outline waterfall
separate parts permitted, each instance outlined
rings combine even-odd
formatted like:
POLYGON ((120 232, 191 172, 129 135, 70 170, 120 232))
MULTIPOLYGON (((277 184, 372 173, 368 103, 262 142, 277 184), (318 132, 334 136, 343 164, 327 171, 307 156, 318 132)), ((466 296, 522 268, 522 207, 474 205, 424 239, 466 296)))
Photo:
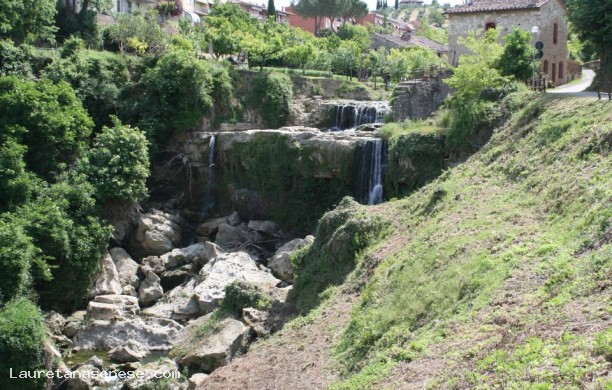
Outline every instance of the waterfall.
POLYGON ((214 206, 215 203, 213 191, 215 167, 215 153, 216 139, 216 135, 212 135, 210 139, 208 151, 207 182, 207 187, 205 197, 205 208, 210 209, 214 206))
POLYGON ((335 130, 340 130, 353 129, 364 124, 383 123, 386 115, 390 112, 390 108, 387 102, 383 101, 351 101, 349 102, 338 103, 335 107, 334 123, 332 129, 335 130))
POLYGON ((356 162, 357 168, 356 175, 356 197, 359 202, 370 205, 380 204, 383 200, 383 189, 382 180, 383 172, 386 161, 386 154, 384 149, 384 143, 382 139, 372 139, 367 141, 358 148, 356 155, 356 162))

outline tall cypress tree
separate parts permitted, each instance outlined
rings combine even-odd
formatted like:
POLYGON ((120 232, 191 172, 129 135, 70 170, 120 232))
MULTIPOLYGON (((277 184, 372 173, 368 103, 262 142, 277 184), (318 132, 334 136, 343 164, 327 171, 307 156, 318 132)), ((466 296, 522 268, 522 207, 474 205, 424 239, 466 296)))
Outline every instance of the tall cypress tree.
POLYGON ((272 17, 276 15, 276 11, 275 7, 274 0, 268 0, 268 7, 267 9, 268 17, 272 17))
POLYGON ((395 10, 398 10, 399 8, 399 0, 395 0, 395 10))

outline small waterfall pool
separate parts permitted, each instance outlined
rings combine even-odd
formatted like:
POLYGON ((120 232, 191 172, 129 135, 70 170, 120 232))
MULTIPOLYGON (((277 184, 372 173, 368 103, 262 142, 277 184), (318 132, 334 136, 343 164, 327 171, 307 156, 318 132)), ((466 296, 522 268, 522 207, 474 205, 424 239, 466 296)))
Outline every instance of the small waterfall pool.
POLYGON ((385 142, 381 139, 368 139, 362 144, 356 154, 356 199, 363 204, 374 205, 382 203, 383 199, 383 183, 382 181, 384 170, 386 166, 386 147, 385 142))
POLYGON ((334 119, 332 130, 342 130, 353 129, 361 125, 368 124, 373 124, 384 123, 385 116, 390 113, 390 107, 388 102, 384 101, 349 101, 340 103, 335 106, 334 119))

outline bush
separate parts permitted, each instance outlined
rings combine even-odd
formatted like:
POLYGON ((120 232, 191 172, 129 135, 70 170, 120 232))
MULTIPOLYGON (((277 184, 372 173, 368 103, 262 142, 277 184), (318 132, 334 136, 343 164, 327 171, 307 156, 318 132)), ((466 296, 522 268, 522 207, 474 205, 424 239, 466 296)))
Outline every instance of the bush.
POLYGON ((82 155, 87 146, 93 123, 71 87, 63 81, 53 85, 48 79, 37 82, 21 80, 15 77, 1 77, 0 82, 0 140, 4 141, 11 139, 27 147, 25 158, 27 168, 49 180, 53 179, 53 174, 59 172, 61 164, 72 164, 78 157, 82 155))
POLYGON ((24 159, 27 148, 12 139, 7 139, 0 148, 0 192, 3 198, 0 204, 0 212, 9 211, 13 210, 20 205, 28 202, 33 198, 36 188, 41 185, 40 180, 32 173, 27 171, 24 159))
POLYGON ((209 113, 212 107, 211 93, 213 88, 213 82, 207 62, 196 59, 193 53, 182 50, 177 50, 163 56, 155 67, 147 71, 140 82, 144 95, 138 110, 140 116, 139 127, 147 132, 150 138, 155 140, 159 143, 164 143, 172 136, 179 133, 195 129, 200 125, 205 114, 209 113))
POLYGON ((16 46, 9 40, 0 40, 0 76, 18 76, 28 78, 32 78, 32 67, 30 61, 32 55, 32 51, 31 47, 26 45, 16 46))
POLYGON ((218 67, 214 69, 212 78, 213 82, 212 97, 214 110, 213 114, 215 123, 220 123, 224 121, 231 121, 235 119, 237 113, 234 104, 235 99, 233 82, 227 68, 223 67, 218 67))
POLYGON ((453 111, 453 117, 451 127, 447 134, 447 143, 452 150, 460 154, 465 153, 469 154, 476 151, 487 142, 490 137, 495 126, 501 115, 498 105, 492 102, 485 102, 477 100, 473 102, 456 107, 453 111))
POLYGON ((139 129, 124 125, 116 118, 113 118, 114 125, 110 127, 104 127, 96 137, 87 159, 83 164, 82 168, 96 188, 96 197, 103 203, 111 199, 120 200, 127 200, 137 202, 147 194, 146 180, 149 174, 148 142, 144 134, 139 129))
POLYGON ((271 299, 262 293, 262 292, 257 286, 238 281, 232 283, 225 288, 225 297, 221 304, 221 308, 230 313, 235 315, 239 315, 242 313, 242 309, 250 307, 260 310, 266 310, 270 308, 272 304, 271 299))
POLYGON ((278 128, 286 125, 290 115, 290 106, 293 95, 293 91, 291 78, 287 75, 276 73, 266 73, 258 76, 254 79, 253 95, 251 99, 252 105, 258 109, 265 125, 271 128, 278 128))
POLYGON ((10 379, 8 374, 10 369, 15 373, 21 371, 31 371, 43 369, 43 346, 46 335, 45 323, 42 315, 36 306, 26 298, 19 298, 10 302, 0 310, 0 373, 0 388, 6 389, 35 390, 43 388, 44 379, 10 379))
POLYGON ((33 244, 31 239, 25 232, 19 221, 9 221, 0 220, 0 266, 3 271, 0 277, 0 304, 25 294, 31 285, 30 268, 35 256, 40 256, 33 244))

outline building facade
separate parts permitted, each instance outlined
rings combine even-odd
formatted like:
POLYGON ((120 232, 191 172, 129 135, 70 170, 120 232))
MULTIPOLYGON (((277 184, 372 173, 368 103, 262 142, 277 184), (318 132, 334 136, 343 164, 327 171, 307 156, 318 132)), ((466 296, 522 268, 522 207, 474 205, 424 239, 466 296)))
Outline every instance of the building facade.
POLYGON ((566 10, 562 0, 472 0, 465 4, 452 8, 446 12, 449 18, 449 62, 456 66, 461 55, 468 54, 469 50, 458 43, 459 37, 465 37, 469 31, 485 31, 490 28, 496 28, 500 33, 500 39, 512 31, 515 26, 531 32, 534 25, 538 27, 539 32, 534 34, 532 44, 541 41, 544 45, 543 51, 544 55, 540 62, 541 66, 540 70, 553 85, 563 85, 574 77, 568 70, 568 54, 567 45, 568 29, 566 19, 566 10))
POLYGON ((389 18, 385 18, 385 16, 375 11, 371 11, 368 15, 356 22, 361 25, 372 24, 378 26, 386 26, 391 28, 391 34, 398 36, 402 36, 405 32, 414 33, 416 28, 412 25, 410 23, 395 19, 389 18))

